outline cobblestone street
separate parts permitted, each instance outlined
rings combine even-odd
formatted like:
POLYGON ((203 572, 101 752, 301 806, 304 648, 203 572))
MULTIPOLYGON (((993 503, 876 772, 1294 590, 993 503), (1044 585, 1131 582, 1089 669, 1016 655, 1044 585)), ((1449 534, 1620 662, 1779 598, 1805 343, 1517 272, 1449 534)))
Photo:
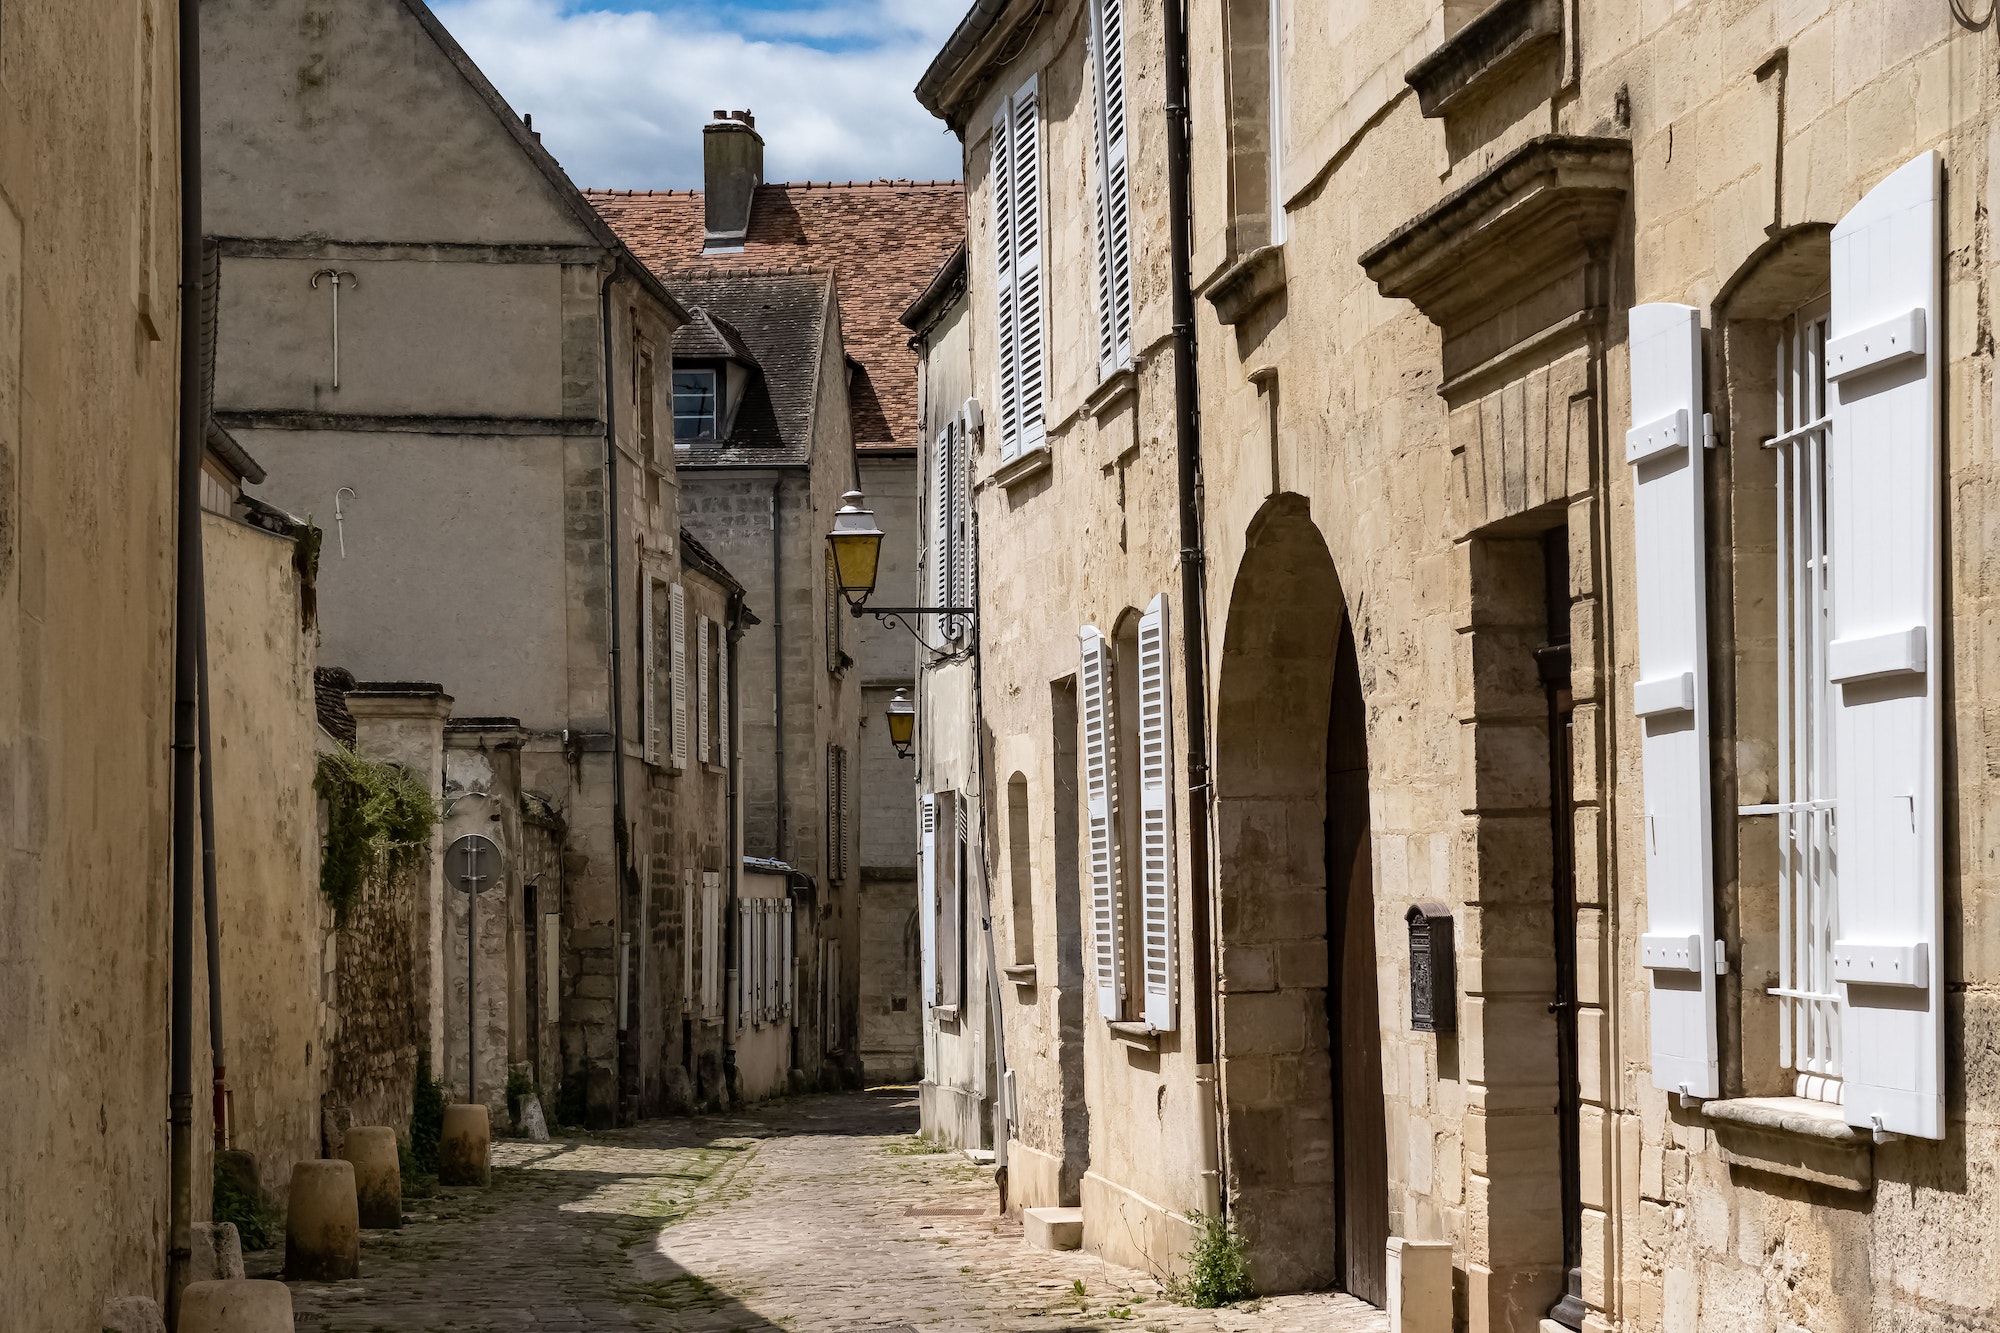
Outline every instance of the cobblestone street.
MULTIPOLYGON (((689 1333, 848 1333, 929 1330, 1302 1330, 1371 1333, 1386 1326, 1380 1313, 1340 1296, 1284 1297, 1214 1312, 1173 1306, 1152 1279, 1078 1254, 1053 1254, 1026 1247, 1019 1226, 999 1218, 989 1170, 915 1140, 916 1100, 908 1089, 795 1100, 739 1116, 664 1122, 542 1145, 496 1143, 494 1182, 487 1191, 454 1190, 414 1208, 401 1232, 364 1232, 361 1280, 335 1284, 294 1284, 298 1327, 335 1333, 434 1330, 685 1330, 689 1333)), ((280 1253, 252 1256, 252 1270, 276 1267, 280 1253)))

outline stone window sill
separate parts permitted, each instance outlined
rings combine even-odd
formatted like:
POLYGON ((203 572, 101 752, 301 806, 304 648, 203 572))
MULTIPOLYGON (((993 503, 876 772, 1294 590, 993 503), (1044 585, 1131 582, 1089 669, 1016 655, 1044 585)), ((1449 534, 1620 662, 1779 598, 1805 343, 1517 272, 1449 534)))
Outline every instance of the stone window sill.
POLYGON ((1202 294, 1214 308, 1221 323, 1229 327, 1243 322, 1285 290, 1287 279, 1283 244, 1274 244, 1255 249, 1228 266, 1209 283, 1202 294))
POLYGON ((1107 1024, 1115 1041, 1138 1049, 1155 1052, 1160 1049, 1160 1032, 1146 1023, 1114 1021, 1107 1024))
POLYGON ((1031 964, 1009 966, 1002 969, 1004 975, 1008 981, 1017 986, 1025 988, 1033 988, 1037 983, 1036 965, 1031 964))
POLYGON ((1523 59, 1552 41, 1560 39, 1562 32, 1562 8, 1558 0, 1500 0, 1408 69, 1405 81, 1417 92, 1422 113, 1427 118, 1443 117, 1481 93, 1506 81, 1508 72, 1521 66, 1523 59))
POLYGON ((1797 1097, 1771 1097, 1712 1100, 1702 1104, 1701 1113, 1714 1133, 1724 1162, 1735 1168, 1794 1179, 1851 1192, 1867 1192, 1873 1188, 1873 1137, 1847 1124, 1838 1106, 1797 1097))
POLYGON ((1121 367, 1105 377, 1096 390, 1087 398, 1082 407, 1082 413, 1095 419, 1103 416, 1128 396, 1136 393, 1137 385, 1136 361, 1121 367))
POLYGON ((1049 469, 1052 465, 1052 455, 1049 446, 1045 443, 1000 465, 991 475, 991 480, 1004 488, 1011 488, 1049 469))

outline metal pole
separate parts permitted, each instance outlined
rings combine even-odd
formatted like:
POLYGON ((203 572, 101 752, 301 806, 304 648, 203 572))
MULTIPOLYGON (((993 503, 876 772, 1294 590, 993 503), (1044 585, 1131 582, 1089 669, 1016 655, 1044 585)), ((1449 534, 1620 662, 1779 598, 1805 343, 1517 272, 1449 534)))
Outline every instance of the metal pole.
POLYGON ((467 1103, 476 1103, 476 1002, 477 948, 476 943, 477 897, 479 886, 477 867, 478 845, 468 844, 466 886, 468 934, 467 966, 468 970, 467 1005, 467 1103))

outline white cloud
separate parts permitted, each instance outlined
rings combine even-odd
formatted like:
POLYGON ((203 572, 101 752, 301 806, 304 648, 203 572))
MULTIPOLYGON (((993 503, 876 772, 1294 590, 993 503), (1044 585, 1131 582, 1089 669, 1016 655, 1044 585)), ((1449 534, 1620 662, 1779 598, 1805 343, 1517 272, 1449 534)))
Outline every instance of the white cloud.
POLYGON ((517 111, 531 114, 545 144, 581 187, 684 188, 701 184, 701 128, 715 108, 751 109, 767 142, 766 177, 772 181, 959 177, 958 142, 912 96, 917 80, 956 22, 960 7, 946 0, 820 0, 791 10, 743 10, 698 0, 659 0, 652 12, 614 12, 556 0, 439 0, 432 8, 517 111))

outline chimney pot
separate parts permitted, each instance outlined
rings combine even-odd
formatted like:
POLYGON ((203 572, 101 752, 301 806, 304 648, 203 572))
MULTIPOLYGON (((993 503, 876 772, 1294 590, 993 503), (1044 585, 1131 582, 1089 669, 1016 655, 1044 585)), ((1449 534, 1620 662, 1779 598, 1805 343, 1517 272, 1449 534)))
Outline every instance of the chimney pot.
POLYGON ((704 128, 704 177, 705 253, 740 252, 745 244, 757 187, 763 183, 764 142, 749 111, 716 112, 717 119, 704 128))

